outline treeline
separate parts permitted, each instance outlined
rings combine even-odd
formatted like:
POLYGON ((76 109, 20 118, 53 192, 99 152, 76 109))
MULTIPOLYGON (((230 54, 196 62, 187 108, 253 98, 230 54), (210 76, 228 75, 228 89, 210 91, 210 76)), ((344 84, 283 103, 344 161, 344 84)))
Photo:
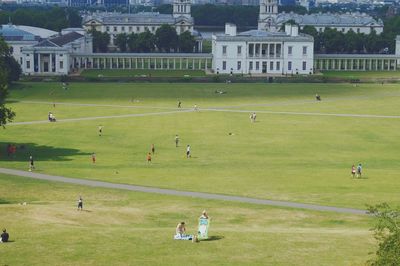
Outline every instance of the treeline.
MULTIPOLYGON (((195 45, 195 40, 189 31, 187 31, 177 36, 176 29, 169 25, 165 24, 157 29, 155 35, 149 31, 146 31, 138 34, 134 33, 129 34, 123 33, 117 34, 114 40, 114 43, 120 52, 179 52, 192 53, 195 45)), ((93 52, 108 52, 108 45, 110 41, 110 37, 108 33, 103 33, 96 31, 91 31, 93 36, 93 52)))
POLYGON ((324 32, 319 32, 312 26, 305 26, 301 32, 312 35, 314 38, 314 51, 317 53, 394 53, 395 49, 395 37, 400 34, 400 15, 387 20, 384 27, 384 30, 380 35, 373 31, 369 34, 357 33, 351 30, 346 33, 341 32, 334 29, 327 28, 324 32))
POLYGON ((15 10, 9 10, 11 11, 4 10, 0 12, 0 24, 6 24, 10 22, 15 25, 23 25, 39 27, 59 32, 61 29, 69 27, 81 27, 81 17, 76 9, 56 7, 50 8, 19 8, 15 10))

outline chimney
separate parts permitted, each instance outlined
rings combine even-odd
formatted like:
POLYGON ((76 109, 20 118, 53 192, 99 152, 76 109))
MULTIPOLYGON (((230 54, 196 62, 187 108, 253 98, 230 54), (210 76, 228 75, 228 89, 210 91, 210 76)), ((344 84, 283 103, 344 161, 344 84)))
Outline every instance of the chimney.
POLYGON ((231 36, 236 36, 237 30, 237 29, 235 24, 227 23, 225 25, 225 34, 231 36))
POLYGON ((291 34, 291 25, 289 24, 285 24, 285 33, 290 36, 291 34))

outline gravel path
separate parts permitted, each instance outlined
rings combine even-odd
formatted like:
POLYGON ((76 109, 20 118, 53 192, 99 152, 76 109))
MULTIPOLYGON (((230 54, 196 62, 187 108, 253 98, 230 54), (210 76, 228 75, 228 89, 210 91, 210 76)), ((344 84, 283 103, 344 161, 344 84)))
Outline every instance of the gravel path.
POLYGON ((179 196, 199 198, 205 199, 220 200, 256 204, 303 209, 319 211, 327 211, 339 213, 357 214, 361 215, 366 214, 365 210, 317 205, 291 202, 260 199, 237 196, 233 196, 218 194, 207 193, 175 190, 158 188, 114 183, 66 177, 43 174, 34 172, 30 172, 4 168, 0 168, 0 173, 25 177, 44 180, 68 183, 96 187, 119 189, 149 193, 154 193, 158 194, 179 196))

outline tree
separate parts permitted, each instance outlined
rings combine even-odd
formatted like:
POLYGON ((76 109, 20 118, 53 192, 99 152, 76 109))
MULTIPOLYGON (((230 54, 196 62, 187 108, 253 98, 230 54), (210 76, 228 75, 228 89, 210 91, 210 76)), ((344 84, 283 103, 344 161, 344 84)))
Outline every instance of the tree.
POLYGON ((126 52, 127 48, 128 40, 128 35, 125 33, 119 33, 121 34, 117 34, 115 41, 115 45, 118 46, 119 50, 122 52, 126 52))
POLYGON ((130 52, 137 52, 138 50, 138 45, 137 43, 138 35, 133 32, 132 33, 128 35, 128 37, 127 41, 128 47, 130 52))
POLYGON ((377 221, 374 227, 375 237, 379 242, 378 250, 376 252, 376 259, 369 261, 370 265, 375 266, 400 265, 400 209, 392 209, 387 203, 383 203, 375 206, 370 206, 367 211, 374 216, 377 221))
MULTIPOLYGON (((14 72, 13 67, 14 63, 18 64, 10 54, 10 49, 4 40, 0 37, 0 126, 4 127, 7 122, 11 122, 15 114, 11 109, 5 106, 5 101, 8 94, 8 87, 10 80, 15 77, 10 78, 10 73, 14 72)), ((19 70, 20 72, 20 67, 19 70)))
POLYGON ((193 47, 194 47, 196 43, 194 38, 189 31, 185 31, 185 32, 179 35, 178 42, 180 51, 183 52, 188 53, 193 52, 193 47))
POLYGON ((154 50, 155 44, 155 36, 149 31, 147 30, 144 32, 139 33, 137 39, 137 43, 138 51, 141 52, 150 52, 154 50))
POLYGON ((155 37, 155 43, 157 47, 160 51, 170 52, 171 50, 176 48, 178 43, 178 36, 175 29, 171 26, 167 24, 164 24, 156 30, 155 37))
POLYGON ((106 32, 102 33, 94 29, 90 31, 93 37, 93 52, 107 52, 108 48, 108 45, 110 41, 110 37, 108 33, 106 32))

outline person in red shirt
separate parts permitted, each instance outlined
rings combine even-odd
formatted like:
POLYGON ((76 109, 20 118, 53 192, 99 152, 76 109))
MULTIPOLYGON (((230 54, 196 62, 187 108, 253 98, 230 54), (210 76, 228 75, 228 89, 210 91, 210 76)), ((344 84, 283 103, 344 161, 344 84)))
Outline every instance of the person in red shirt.
POLYGON ((151 154, 150 151, 147 155, 147 162, 150 163, 151 163, 151 158, 152 160, 151 155, 151 154))

